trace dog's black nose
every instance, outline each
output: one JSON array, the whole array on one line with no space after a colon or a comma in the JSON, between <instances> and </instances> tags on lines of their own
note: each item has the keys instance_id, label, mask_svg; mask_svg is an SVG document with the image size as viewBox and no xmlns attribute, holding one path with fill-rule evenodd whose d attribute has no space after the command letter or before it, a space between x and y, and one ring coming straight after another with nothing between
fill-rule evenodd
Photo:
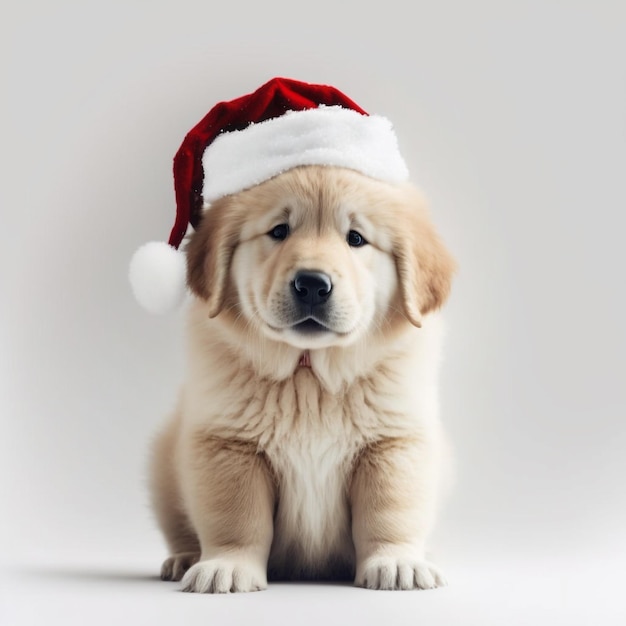
<instances>
[{"instance_id":1,"label":"dog's black nose","mask_svg":"<svg viewBox=\"0 0 626 626\"><path fill-rule=\"evenodd\" d=\"M298 300L306 304L315 305L325 302L330 296L332 289L332 283L330 277L322 272L312 271L298 271L292 284L292 290Z\"/></svg>"}]
</instances>

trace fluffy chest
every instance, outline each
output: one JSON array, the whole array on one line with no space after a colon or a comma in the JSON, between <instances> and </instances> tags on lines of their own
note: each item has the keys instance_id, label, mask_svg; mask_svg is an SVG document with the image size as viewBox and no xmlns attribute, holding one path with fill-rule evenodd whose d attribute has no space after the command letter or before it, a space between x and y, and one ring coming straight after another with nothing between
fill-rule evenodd
<instances>
[{"instance_id":1,"label":"fluffy chest","mask_svg":"<svg viewBox=\"0 0 626 626\"><path fill-rule=\"evenodd\" d=\"M321 383L314 363L312 368L298 368L290 377L279 381L262 378L251 368L231 365L227 362L220 368L196 368L184 393L186 422L195 430L200 429L222 438L249 441L266 457L276 479L277 495L274 522L274 538L270 555L270 571L278 577L318 575L351 575L354 564L354 548L351 537L350 486L358 455L370 442L389 437L403 437L419 428L423 414L415 393L415 380L409 385L389 366L373 368L368 375L344 384L339 391L331 392Z\"/></svg>"},{"instance_id":2,"label":"fluffy chest","mask_svg":"<svg viewBox=\"0 0 626 626\"><path fill-rule=\"evenodd\" d=\"M313 371L301 367L289 378L279 381L260 379L249 370L224 367L218 376L199 370L190 382L185 400L186 413L191 424L225 438L241 439L255 442L260 450L278 458L290 458L293 454L309 456L319 462L334 455L340 459L354 448L379 438L402 436L415 427L415 417L410 400L400 385L390 382L382 372L374 372L370 378L363 378L335 392L326 391Z\"/></svg>"},{"instance_id":3,"label":"fluffy chest","mask_svg":"<svg viewBox=\"0 0 626 626\"><path fill-rule=\"evenodd\" d=\"M367 442L391 433L399 417L367 384L346 388L343 392L334 394L324 391L311 370L301 369L289 380L278 382L263 382L258 380L248 386L244 378L230 382L239 387L238 395L232 394L230 402L219 403L219 394L212 394L212 414L204 425L220 436L253 441L259 452L265 456L276 479L277 495L271 563L276 572L287 574L295 567L299 575L323 571L325 567L350 568L353 558L350 524L349 491L356 458Z\"/></svg>"},{"instance_id":4,"label":"fluffy chest","mask_svg":"<svg viewBox=\"0 0 626 626\"><path fill-rule=\"evenodd\" d=\"M304 541L312 548L331 532L346 509L350 477L355 458L364 443L364 435L352 419L350 407L344 396L323 394L311 373L304 371L297 373L291 384L283 385L280 401L271 416L269 413L258 438L259 450L264 453L276 476L278 489L277 525L281 527L283 535L299 532Z\"/></svg>"},{"instance_id":5,"label":"fluffy chest","mask_svg":"<svg viewBox=\"0 0 626 626\"><path fill-rule=\"evenodd\" d=\"M277 501L271 567L275 572L289 576L296 570L297 575L323 571L325 567L336 568L338 563L349 571L352 565L353 555L350 527L349 490L355 459L363 444L363 436L347 416L342 401L331 402L317 394L308 395L306 390L298 399L297 414L281 417L291 425L285 429L282 420L266 431L258 443L275 473L277 484Z\"/></svg>"}]
</instances>

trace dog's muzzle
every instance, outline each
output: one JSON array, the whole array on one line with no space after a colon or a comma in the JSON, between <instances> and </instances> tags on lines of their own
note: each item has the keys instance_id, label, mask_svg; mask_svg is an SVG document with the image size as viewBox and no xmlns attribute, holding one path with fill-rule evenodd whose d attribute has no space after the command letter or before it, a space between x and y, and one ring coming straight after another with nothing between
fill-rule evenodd
<instances>
[{"instance_id":1,"label":"dog's muzzle","mask_svg":"<svg viewBox=\"0 0 626 626\"><path fill-rule=\"evenodd\" d=\"M308 334L331 330L327 326L328 320L328 308L327 304L331 296L333 286L330 276L322 272L313 270L300 270L296 274L291 285L292 296L297 309L297 321L293 326L294 330Z\"/></svg>"}]
</instances>

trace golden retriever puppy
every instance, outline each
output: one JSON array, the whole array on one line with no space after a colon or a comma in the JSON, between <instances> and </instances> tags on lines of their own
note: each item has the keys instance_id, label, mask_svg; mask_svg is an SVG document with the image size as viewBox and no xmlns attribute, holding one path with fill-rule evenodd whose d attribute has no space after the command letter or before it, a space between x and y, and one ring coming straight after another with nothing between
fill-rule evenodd
<instances>
[{"instance_id":1,"label":"golden retriever puppy","mask_svg":"<svg viewBox=\"0 0 626 626\"><path fill-rule=\"evenodd\" d=\"M206 214L187 245L188 283L193 293L187 324L187 372L178 407L156 441L151 467L153 504L171 554L161 567L163 580L182 580L182 589L201 593L263 590L269 580L351 579L359 586L375 589L427 589L444 584L443 574L425 558L425 543L435 518L442 458L442 439L437 410L437 372L440 355L441 324L436 311L448 296L454 263L435 232L420 194L409 184L387 184L344 168L302 165L250 189L219 199Z\"/></svg>"}]
</instances>

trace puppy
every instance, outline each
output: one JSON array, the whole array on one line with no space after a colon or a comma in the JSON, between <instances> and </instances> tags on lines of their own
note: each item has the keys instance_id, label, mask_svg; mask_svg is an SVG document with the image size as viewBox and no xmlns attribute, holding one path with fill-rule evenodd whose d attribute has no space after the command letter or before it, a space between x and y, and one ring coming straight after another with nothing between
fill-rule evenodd
<instances>
[{"instance_id":1,"label":"puppy","mask_svg":"<svg viewBox=\"0 0 626 626\"><path fill-rule=\"evenodd\" d=\"M164 580L181 580L184 591L216 593L265 589L269 580L353 580L356 585L374 589L427 589L444 584L443 574L425 558L425 542L434 522L443 456L437 405L437 372L440 355L441 325L437 311L448 295L454 262L435 232L420 194L409 184L391 185L344 168L302 165L250 189L215 201L187 245L188 284L193 293L187 324L187 371L177 408L155 442L151 466L151 486L154 509L170 551L160 574Z\"/></svg>"}]
</instances>

